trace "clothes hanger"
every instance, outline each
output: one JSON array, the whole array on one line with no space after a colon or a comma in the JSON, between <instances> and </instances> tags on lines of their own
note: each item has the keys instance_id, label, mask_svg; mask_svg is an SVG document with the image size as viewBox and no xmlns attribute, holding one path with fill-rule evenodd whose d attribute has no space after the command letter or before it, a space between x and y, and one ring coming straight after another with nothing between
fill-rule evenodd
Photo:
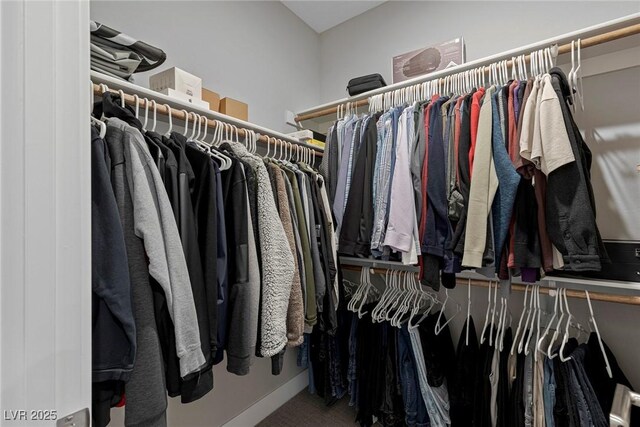
<instances>
[{"instance_id":1,"label":"clothes hanger","mask_svg":"<svg viewBox=\"0 0 640 427\"><path fill-rule=\"evenodd\" d=\"M471 305L471 279L468 279L468 293L467 298L468 296L467 303L468 301L467 310L467 315L466 330L465 345L468 346L469 344L469 331L470 327Z\"/></svg>"},{"instance_id":2,"label":"clothes hanger","mask_svg":"<svg viewBox=\"0 0 640 427\"><path fill-rule=\"evenodd\" d=\"M493 334L495 322L495 315L497 304L497 302L498 282L496 280L494 291L494 295L492 308L491 315L491 322L489 326L489 345L492 346L493 344Z\"/></svg>"},{"instance_id":3,"label":"clothes hanger","mask_svg":"<svg viewBox=\"0 0 640 427\"><path fill-rule=\"evenodd\" d=\"M564 309L563 294L565 290L563 287L558 290L559 294L559 306L561 314L556 324L551 340L549 344L547 353L549 358L551 359L555 358L558 354L552 354L553 345L558 337L561 325L565 315Z\"/></svg>"},{"instance_id":4,"label":"clothes hanger","mask_svg":"<svg viewBox=\"0 0 640 427\"><path fill-rule=\"evenodd\" d=\"M559 357L562 362L566 362L572 358L571 354L565 358L564 355L564 350L565 346L568 341L569 337L569 327L573 316L569 308L568 301L566 295L566 289L564 295L564 299L568 316L564 334L561 346L560 345Z\"/></svg>"},{"instance_id":5,"label":"clothes hanger","mask_svg":"<svg viewBox=\"0 0 640 427\"><path fill-rule=\"evenodd\" d=\"M90 122L98 126L99 128L99 135L100 139L104 139L106 135L107 127L105 122L94 117L92 113L94 101L93 82L90 81L91 88L90 93Z\"/></svg>"},{"instance_id":6,"label":"clothes hanger","mask_svg":"<svg viewBox=\"0 0 640 427\"><path fill-rule=\"evenodd\" d=\"M530 286L528 283L525 288L523 304L523 309L521 313L516 331L513 338L512 346L510 351L510 355L514 356L514 352L518 342L518 337L520 333L523 320L527 305L527 299L528 293Z\"/></svg>"},{"instance_id":7,"label":"clothes hanger","mask_svg":"<svg viewBox=\"0 0 640 427\"><path fill-rule=\"evenodd\" d=\"M106 84L102 83L99 86L101 91L101 95L103 99L105 94L105 93L110 92L110 90L108 86ZM106 118L105 114L104 113L104 108L101 115L101 116L99 120L102 121ZM93 93L93 89L92 87L92 91Z\"/></svg>"},{"instance_id":8,"label":"clothes hanger","mask_svg":"<svg viewBox=\"0 0 640 427\"><path fill-rule=\"evenodd\" d=\"M121 108L125 109L125 96L123 90L118 90L118 92L120 99L120 104Z\"/></svg>"},{"instance_id":9,"label":"clothes hanger","mask_svg":"<svg viewBox=\"0 0 640 427\"><path fill-rule=\"evenodd\" d=\"M384 320L389 321L393 318L392 312L394 312L403 300L404 292L405 294L405 289L403 288L404 282L402 279L402 273L399 273L397 279L396 277L397 292L396 296L391 300L391 306L387 307L387 309L385 313Z\"/></svg>"},{"instance_id":10,"label":"clothes hanger","mask_svg":"<svg viewBox=\"0 0 640 427\"><path fill-rule=\"evenodd\" d=\"M500 341L502 333L503 320L503 316L505 311L505 304L504 297L501 296L500 301L500 309L498 317L497 331L496 332L495 341L493 341L493 345L495 349L499 351L500 345ZM491 334L490 336L490 346L491 344Z\"/></svg>"},{"instance_id":11,"label":"clothes hanger","mask_svg":"<svg viewBox=\"0 0 640 427\"><path fill-rule=\"evenodd\" d=\"M409 285L408 276L405 271L403 275L402 283L404 284L404 292L402 298L394 315L390 320L390 324L396 327L400 327L400 321L404 315L408 311L409 305L409 301L413 298L412 290Z\"/></svg>"},{"instance_id":12,"label":"clothes hanger","mask_svg":"<svg viewBox=\"0 0 640 427\"><path fill-rule=\"evenodd\" d=\"M526 340L532 332L530 326L531 315L533 314L535 298L536 285L533 286L531 293L529 302L529 306L527 309L527 316L525 321L524 326L520 340L518 344L518 352L519 354L523 352ZM527 331L529 331L529 335L526 335Z\"/></svg>"},{"instance_id":13,"label":"clothes hanger","mask_svg":"<svg viewBox=\"0 0 640 427\"><path fill-rule=\"evenodd\" d=\"M148 118L149 106L149 100L146 98L144 98L145 112L145 117L143 127L143 129L146 133L147 129Z\"/></svg>"},{"instance_id":14,"label":"clothes hanger","mask_svg":"<svg viewBox=\"0 0 640 427\"><path fill-rule=\"evenodd\" d=\"M595 318L588 290L585 290L585 293L589 309L590 315L589 321L593 326L598 339L599 346L601 350L605 363L607 373L609 376L609 378L613 378L612 371L604 346Z\"/></svg>"},{"instance_id":15,"label":"clothes hanger","mask_svg":"<svg viewBox=\"0 0 640 427\"><path fill-rule=\"evenodd\" d=\"M480 344L484 343L485 339L485 337L484 337L486 329L488 325L489 315L491 308L491 296L492 282L490 279L489 284L488 301L487 310L485 315L485 319L480 339Z\"/></svg>"},{"instance_id":16,"label":"clothes hanger","mask_svg":"<svg viewBox=\"0 0 640 427\"><path fill-rule=\"evenodd\" d=\"M532 315L530 331L529 335L527 338L524 348L524 352L525 356L528 356L531 350L530 344L535 331L536 338L534 341L536 344L539 338L540 311L540 287L538 284L535 288L534 309ZM534 359L537 360L536 354L534 352Z\"/></svg>"},{"instance_id":17,"label":"clothes hanger","mask_svg":"<svg viewBox=\"0 0 640 427\"><path fill-rule=\"evenodd\" d=\"M369 267L364 267L366 268L365 279L366 282L365 287L366 290L357 311L359 319L363 319L361 318L368 312L366 311L362 312L362 309L367 300L367 296L369 295L369 292L373 286L370 281L370 271Z\"/></svg>"},{"instance_id":18,"label":"clothes hanger","mask_svg":"<svg viewBox=\"0 0 640 427\"><path fill-rule=\"evenodd\" d=\"M556 290L554 297L554 310L553 314L544 331L542 335L539 339L536 346L536 350L544 355L548 357L549 353L545 352L543 348L542 349L542 344L548 333L552 324L557 317L558 305L558 296L559 294Z\"/></svg>"},{"instance_id":19,"label":"clothes hanger","mask_svg":"<svg viewBox=\"0 0 640 427\"><path fill-rule=\"evenodd\" d=\"M196 136L196 120L199 122L201 118L202 117L198 114L194 112L192 112L194 119L192 130L190 137L189 136L188 140L193 140ZM198 132L198 136L200 132L200 130L199 129Z\"/></svg>"},{"instance_id":20,"label":"clothes hanger","mask_svg":"<svg viewBox=\"0 0 640 427\"><path fill-rule=\"evenodd\" d=\"M573 78L573 86L576 91L576 96L580 102L581 110L584 111L584 102L583 81L583 77L581 73L579 73L581 66L581 39L578 39L577 44L577 67L574 73ZM579 79L579 88L578 85L578 77Z\"/></svg>"},{"instance_id":21,"label":"clothes hanger","mask_svg":"<svg viewBox=\"0 0 640 427\"><path fill-rule=\"evenodd\" d=\"M372 316L372 321L377 322L379 317L379 315L391 293L393 292L392 285L390 279L390 271L388 268L385 272L384 280L385 288L380 299L372 311L371 318Z\"/></svg>"},{"instance_id":22,"label":"clothes hanger","mask_svg":"<svg viewBox=\"0 0 640 427\"><path fill-rule=\"evenodd\" d=\"M421 284L419 282L417 283L420 288L421 296L422 296L431 302L431 303L425 310L422 315L413 325L416 327L423 321L426 319L432 310L439 301L432 295L424 290ZM415 281L415 275L414 278Z\"/></svg>"},{"instance_id":23,"label":"clothes hanger","mask_svg":"<svg viewBox=\"0 0 640 427\"><path fill-rule=\"evenodd\" d=\"M461 307L459 303L452 298L451 299L454 303L456 308L455 312L444 324L440 325L440 320L445 310L445 307L449 299L448 289L445 287L445 301L444 301L440 312L438 317L434 331L437 336L451 321L454 318L460 313Z\"/></svg>"},{"instance_id":24,"label":"clothes hanger","mask_svg":"<svg viewBox=\"0 0 640 427\"><path fill-rule=\"evenodd\" d=\"M184 120L185 122L183 136L187 137L187 136L189 129L189 119L190 115L188 111L184 109L182 110L180 110L184 113L185 117Z\"/></svg>"},{"instance_id":25,"label":"clothes hanger","mask_svg":"<svg viewBox=\"0 0 640 427\"><path fill-rule=\"evenodd\" d=\"M362 293L362 289L364 281L364 268L362 268L360 274L360 280L357 288L347 306L348 310L352 312L356 312L356 309L357 303L361 293Z\"/></svg>"},{"instance_id":26,"label":"clothes hanger","mask_svg":"<svg viewBox=\"0 0 640 427\"><path fill-rule=\"evenodd\" d=\"M157 122L157 104L155 100L152 100L149 102L153 104L153 125L151 129L152 132L155 132L155 130Z\"/></svg>"},{"instance_id":27,"label":"clothes hanger","mask_svg":"<svg viewBox=\"0 0 640 427\"><path fill-rule=\"evenodd\" d=\"M139 101L140 99L138 95L136 94L133 95L135 107L135 116L137 120L139 117Z\"/></svg>"}]
</instances>

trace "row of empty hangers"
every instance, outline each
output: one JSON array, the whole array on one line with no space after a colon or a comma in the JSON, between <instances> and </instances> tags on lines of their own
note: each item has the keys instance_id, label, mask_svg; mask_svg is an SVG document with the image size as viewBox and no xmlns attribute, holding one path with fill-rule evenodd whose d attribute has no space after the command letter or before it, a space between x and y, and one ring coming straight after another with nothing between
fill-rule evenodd
<instances>
[{"instance_id":1,"label":"row of empty hangers","mask_svg":"<svg viewBox=\"0 0 640 427\"><path fill-rule=\"evenodd\" d=\"M266 135L261 135L255 131L224 122L209 118L203 115L183 109L175 110L183 113L184 127L183 135L198 144L202 149L207 150L221 162L220 170L227 170L231 165L231 159L219 152L209 148L218 147L222 142L231 141L244 143L250 153L257 155L257 142L261 136L266 138L267 150L266 156L282 161L290 161L295 157L305 163L310 164L315 164L315 151L310 148L297 145L288 141ZM154 99L140 98L137 94L133 94L133 101L136 118L140 119L140 103L144 105L144 114L143 129L155 132L157 121L157 108L159 104ZM165 135L169 136L173 129L173 109L166 103L161 105L167 109L168 124L169 128ZM91 122L100 127L100 137L104 138L106 131L106 124L100 119L91 116ZM125 108L125 94L123 90L117 90L120 97L121 108ZM214 127L211 141L206 141L210 121ZM91 100L90 104L91 112L93 111L94 97L93 82L91 82ZM107 85L100 83L101 94L111 91ZM152 106L152 126L149 122L149 114L150 106ZM244 132L244 142L240 140L241 131ZM271 154L271 145L275 145L273 154ZM191 132L189 135L189 127L192 120Z\"/></svg>"},{"instance_id":2,"label":"row of empty hangers","mask_svg":"<svg viewBox=\"0 0 640 427\"><path fill-rule=\"evenodd\" d=\"M360 277L360 283L346 282L356 288L354 292L351 288L351 299L347 305L347 309L357 314L360 319L367 313L363 306L377 302L371 311L371 321L378 322L388 321L392 326L399 327L406 323L409 328L417 327L438 304L440 310L434 332L438 335L447 324L461 312L461 305L450 296L448 288L444 288L445 300L441 302L438 294L427 290L419 283L414 272L386 270L384 274L385 289L381 292L371 281L371 274L375 272L369 267L362 267ZM564 357L563 353L572 331L577 332L577 338L584 334L588 337L589 333L595 332L604 358L608 375L612 377L611 369L594 314L589 292L584 291L589 311L587 331L571 312L565 288L558 288L549 294L554 300L553 313L544 311L540 302L541 285L525 285L523 306L513 338L510 354L523 353L528 356L532 350L535 361L544 356L551 358L559 357L562 362L570 360L572 356ZM509 298L501 294L498 306L498 281L489 281L487 308L479 342L483 343L488 339L489 345L500 351L504 350L504 338L507 328L512 325L513 318L508 306ZM469 346L469 332L471 312L471 293L472 281L468 278L467 299L467 314L465 332L465 343ZM445 323L441 325L441 320L446 308L454 306L454 312Z\"/></svg>"},{"instance_id":3,"label":"row of empty hangers","mask_svg":"<svg viewBox=\"0 0 640 427\"><path fill-rule=\"evenodd\" d=\"M505 85L510 79L527 80L530 74L533 78L538 78L547 73L555 66L558 53L557 44L531 53L512 57L510 60L502 60L497 62L403 88L375 95L368 98L368 109L370 113L429 99L436 94L461 95L468 93L474 88L493 85ZM571 41L571 68L567 76L567 80L571 88L571 94L573 109L578 103L584 111L584 100L581 69L581 39ZM338 119L352 115L357 114L358 106L362 105L364 101L355 101L341 104L336 107Z\"/></svg>"}]
</instances>

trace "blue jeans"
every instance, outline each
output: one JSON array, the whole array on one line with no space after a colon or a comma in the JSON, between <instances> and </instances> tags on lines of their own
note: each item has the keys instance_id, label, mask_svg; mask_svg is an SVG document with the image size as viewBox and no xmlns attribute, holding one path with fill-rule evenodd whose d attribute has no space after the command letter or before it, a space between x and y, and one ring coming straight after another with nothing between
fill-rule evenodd
<instances>
[{"instance_id":1,"label":"blue jeans","mask_svg":"<svg viewBox=\"0 0 640 427\"><path fill-rule=\"evenodd\" d=\"M405 422L408 427L423 427L430 426L426 408L422 395L419 388L418 377L415 361L412 350L411 340L406 325L398 331L398 365L405 411Z\"/></svg>"}]
</instances>

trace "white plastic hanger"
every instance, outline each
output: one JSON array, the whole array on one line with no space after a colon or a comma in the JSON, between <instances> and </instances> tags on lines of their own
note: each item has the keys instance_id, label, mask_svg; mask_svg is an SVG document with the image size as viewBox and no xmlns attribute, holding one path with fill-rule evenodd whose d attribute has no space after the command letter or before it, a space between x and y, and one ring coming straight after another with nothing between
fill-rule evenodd
<instances>
[{"instance_id":1,"label":"white plastic hanger","mask_svg":"<svg viewBox=\"0 0 640 427\"><path fill-rule=\"evenodd\" d=\"M574 73L573 78L572 86L575 88L576 92L575 94L580 102L581 110L584 111L584 101L583 82L583 78L580 72L581 64L581 39L578 39L577 44L577 67ZM579 79L579 87L578 84L578 77Z\"/></svg>"},{"instance_id":2,"label":"white plastic hanger","mask_svg":"<svg viewBox=\"0 0 640 427\"><path fill-rule=\"evenodd\" d=\"M118 92L120 99L120 104L121 108L125 109L125 96L123 90L118 90Z\"/></svg>"},{"instance_id":3,"label":"white plastic hanger","mask_svg":"<svg viewBox=\"0 0 640 427\"><path fill-rule=\"evenodd\" d=\"M448 293L448 288L445 288L445 299L442 305L442 307L438 316L434 330L435 334L438 335L451 321L454 318L459 314L461 310L461 305L452 298L450 299L454 302L456 309L455 313L451 316L447 320L444 324L440 325L440 321L445 310L448 301L450 297Z\"/></svg>"},{"instance_id":4,"label":"white plastic hanger","mask_svg":"<svg viewBox=\"0 0 640 427\"><path fill-rule=\"evenodd\" d=\"M149 100L146 98L144 98L145 112L145 116L143 126L143 130L147 130L148 117L149 109Z\"/></svg>"},{"instance_id":5,"label":"white plastic hanger","mask_svg":"<svg viewBox=\"0 0 640 427\"><path fill-rule=\"evenodd\" d=\"M139 117L139 102L140 100L138 95L136 94L133 95L135 107L135 116L137 120Z\"/></svg>"},{"instance_id":6,"label":"white plastic hanger","mask_svg":"<svg viewBox=\"0 0 640 427\"><path fill-rule=\"evenodd\" d=\"M376 322L379 314L387 299L392 291L390 280L390 271L388 268L385 273L384 280L385 288L382 294L375 307L373 308L371 316L372 317L372 321Z\"/></svg>"},{"instance_id":7,"label":"white plastic hanger","mask_svg":"<svg viewBox=\"0 0 640 427\"><path fill-rule=\"evenodd\" d=\"M563 338L562 343L560 347L559 353L559 357L562 362L566 362L572 358L571 356L564 358L564 350L565 346L569 339L569 328L573 316L569 308L568 301L566 295L566 289L564 295L565 307L567 311L568 315Z\"/></svg>"},{"instance_id":8,"label":"white plastic hanger","mask_svg":"<svg viewBox=\"0 0 640 427\"><path fill-rule=\"evenodd\" d=\"M554 334L553 334L549 344L547 353L549 358L552 359L558 355L552 353L553 346L555 342L559 335L562 322L565 316L564 307L563 294L565 291L564 287L558 290L559 294L559 306L561 314L555 326Z\"/></svg>"},{"instance_id":9,"label":"white plastic hanger","mask_svg":"<svg viewBox=\"0 0 640 427\"><path fill-rule=\"evenodd\" d=\"M157 104L155 100L151 100L150 102L153 106L153 125L151 129L152 132L155 132L155 130L157 122Z\"/></svg>"},{"instance_id":10,"label":"white plastic hanger","mask_svg":"<svg viewBox=\"0 0 640 427\"><path fill-rule=\"evenodd\" d=\"M512 348L511 346L510 355L513 355L518 343L518 337L520 333L523 319L526 311L527 303L527 297L530 286L528 283L525 288L523 304L523 309L521 313L516 331L513 337Z\"/></svg>"},{"instance_id":11,"label":"white plastic hanger","mask_svg":"<svg viewBox=\"0 0 640 427\"><path fill-rule=\"evenodd\" d=\"M469 331L470 327L471 305L471 279L468 279L468 288L467 303L468 301L467 311L466 330L465 335L466 333L465 340L465 345L468 346L469 344Z\"/></svg>"},{"instance_id":12,"label":"white plastic hanger","mask_svg":"<svg viewBox=\"0 0 640 427\"><path fill-rule=\"evenodd\" d=\"M185 122L183 136L187 137L187 136L189 129L189 121L190 115L188 111L187 113L187 110L182 109L184 110L180 110L184 113L185 117L184 120Z\"/></svg>"},{"instance_id":13,"label":"white plastic hanger","mask_svg":"<svg viewBox=\"0 0 640 427\"><path fill-rule=\"evenodd\" d=\"M599 345L605 362L606 368L609 378L613 378L612 371L610 365L598 327L595 319L593 310L592 305L590 299L589 292L585 289L585 293L588 304L590 314L590 318L589 320L593 326L597 336Z\"/></svg>"},{"instance_id":14,"label":"white plastic hanger","mask_svg":"<svg viewBox=\"0 0 640 427\"><path fill-rule=\"evenodd\" d=\"M489 326L489 345L492 346L493 344L493 334L495 323L495 315L497 304L497 302L498 282L495 283L494 291L494 295L492 308L491 313L491 322Z\"/></svg>"},{"instance_id":15,"label":"white plastic hanger","mask_svg":"<svg viewBox=\"0 0 640 427\"><path fill-rule=\"evenodd\" d=\"M548 333L555 319L557 318L559 294L558 291L555 291L554 300L554 310L553 314L544 331L542 335L539 339L536 346L536 350L546 356L549 356L549 353L545 352L542 346L542 344Z\"/></svg>"},{"instance_id":16,"label":"white plastic hanger","mask_svg":"<svg viewBox=\"0 0 640 427\"><path fill-rule=\"evenodd\" d=\"M529 355L531 348L531 341L535 332L536 338L533 343L538 343L540 324L540 314L541 310L540 301L540 287L538 284L535 288L534 309L531 321L531 324L529 336L527 338L526 343L524 347L524 354ZM537 360L536 354L534 354L534 359Z\"/></svg>"},{"instance_id":17,"label":"white plastic hanger","mask_svg":"<svg viewBox=\"0 0 640 427\"><path fill-rule=\"evenodd\" d=\"M91 85L90 94L90 121L99 127L99 135L100 139L104 139L106 132L107 128L106 123L101 120L96 119L98 118L93 117L92 113L94 102L93 82L90 81L90 87Z\"/></svg>"},{"instance_id":18,"label":"white plastic hanger","mask_svg":"<svg viewBox=\"0 0 640 427\"><path fill-rule=\"evenodd\" d=\"M529 305L526 309L527 316L524 322L522 333L520 337L520 342L518 342L518 354L520 354L524 348L525 341L527 337L527 330L529 330L529 335L531 332L529 329L529 322L531 319L531 315L533 311L533 304L536 296L535 295L536 286L534 284L531 290L531 294L529 300Z\"/></svg>"},{"instance_id":19,"label":"white plastic hanger","mask_svg":"<svg viewBox=\"0 0 640 427\"><path fill-rule=\"evenodd\" d=\"M480 344L484 343L485 337L484 337L486 329L488 325L489 318L489 314L491 310L491 297L492 281L490 280L489 282L487 310L485 315L485 319L480 339Z\"/></svg>"}]
</instances>

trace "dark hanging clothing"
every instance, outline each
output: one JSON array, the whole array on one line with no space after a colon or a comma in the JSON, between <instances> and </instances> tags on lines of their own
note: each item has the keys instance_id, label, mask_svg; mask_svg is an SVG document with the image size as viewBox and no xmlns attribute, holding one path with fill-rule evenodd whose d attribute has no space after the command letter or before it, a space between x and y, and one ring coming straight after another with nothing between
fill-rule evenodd
<instances>
[{"instance_id":1,"label":"dark hanging clothing","mask_svg":"<svg viewBox=\"0 0 640 427\"><path fill-rule=\"evenodd\" d=\"M499 376L496 402L497 404L497 427L509 427L511 426L509 414L509 383L508 360L513 341L512 331L510 327L504 332L503 345L503 349L500 353L499 366Z\"/></svg>"},{"instance_id":2,"label":"dark hanging clothing","mask_svg":"<svg viewBox=\"0 0 640 427\"><path fill-rule=\"evenodd\" d=\"M592 160L592 153L584 141L569 108L571 91L563 71L554 67L550 72L553 86L560 102L565 124L575 160L549 174L546 193L547 205L547 228L551 241L563 255L566 270L578 271L601 270L601 262L610 262L596 223L595 201L590 178L590 171Z\"/></svg>"},{"instance_id":3,"label":"dark hanging clothing","mask_svg":"<svg viewBox=\"0 0 640 427\"><path fill-rule=\"evenodd\" d=\"M92 411L93 424L102 427L110 423L110 410L121 398L125 382L129 380L133 369L136 352L136 334L131 297L131 285L124 236L120 216L111 184L110 170L111 162L105 142L100 138L96 129L92 127L91 156L92 184L92 338Z\"/></svg>"},{"instance_id":4,"label":"dark hanging clothing","mask_svg":"<svg viewBox=\"0 0 640 427\"><path fill-rule=\"evenodd\" d=\"M618 364L615 356L605 342L602 343L612 372L612 379L607 373L605 360L601 350L598 338L596 333L592 332L589 337L587 344L588 348L584 360L584 369L594 390L605 417L609 419L615 389L617 384L621 384L627 386L630 390L635 390ZM640 426L640 407L632 406L630 425L634 427Z\"/></svg>"},{"instance_id":5,"label":"dark hanging clothing","mask_svg":"<svg viewBox=\"0 0 640 427\"><path fill-rule=\"evenodd\" d=\"M474 401L476 393L476 376L477 362L479 355L478 340L473 319L471 316L468 321L465 322L458 342L455 361L455 369L452 383L448 388L450 399L450 414L452 427L463 427L472 426L474 410ZM469 345L466 344L466 332L469 328Z\"/></svg>"},{"instance_id":6,"label":"dark hanging clothing","mask_svg":"<svg viewBox=\"0 0 640 427\"><path fill-rule=\"evenodd\" d=\"M377 150L377 128L376 124L379 113L369 119L363 132L363 140L354 158L355 167L352 175L348 198L339 238L339 252L346 255L366 257L370 256L371 237L373 226L373 190L372 186Z\"/></svg>"},{"instance_id":7,"label":"dark hanging clothing","mask_svg":"<svg viewBox=\"0 0 640 427\"><path fill-rule=\"evenodd\" d=\"M467 209L469 200L470 184L470 174L469 151L471 146L470 111L472 96L477 91L473 90L470 94L464 97L463 103L460 110L460 132L458 148L458 157L459 189L463 199L463 209L456 226L451 244L455 254L462 256L464 252L464 243L467 213Z\"/></svg>"}]
</instances>

